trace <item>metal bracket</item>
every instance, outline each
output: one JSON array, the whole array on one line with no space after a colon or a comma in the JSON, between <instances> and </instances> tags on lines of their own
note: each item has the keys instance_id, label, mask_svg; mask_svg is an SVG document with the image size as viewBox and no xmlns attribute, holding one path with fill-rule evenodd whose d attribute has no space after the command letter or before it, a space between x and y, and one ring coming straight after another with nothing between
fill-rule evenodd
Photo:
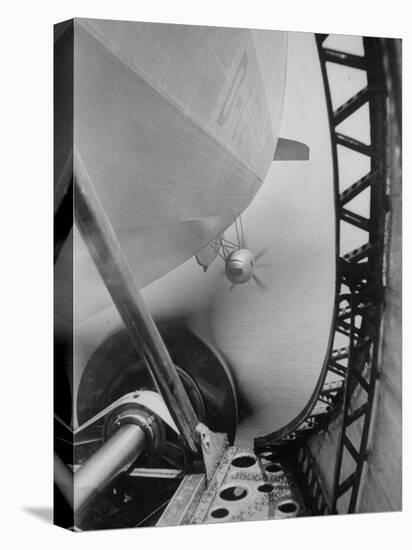
<instances>
[{"instance_id":1,"label":"metal bracket","mask_svg":"<svg viewBox=\"0 0 412 550\"><path fill-rule=\"evenodd\" d=\"M75 436L94 424L99 420L103 418L119 407L125 405L139 405L144 407L152 412L177 433L179 433L177 428L160 394L150 390L131 392L121 397L83 424L73 431L73 435Z\"/></svg>"},{"instance_id":2,"label":"metal bracket","mask_svg":"<svg viewBox=\"0 0 412 550\"><path fill-rule=\"evenodd\" d=\"M208 484L213 476L217 468L226 448L228 445L228 439L227 434L212 432L208 427L201 423L196 426L196 430L200 437L202 454L206 472L206 479Z\"/></svg>"}]
</instances>

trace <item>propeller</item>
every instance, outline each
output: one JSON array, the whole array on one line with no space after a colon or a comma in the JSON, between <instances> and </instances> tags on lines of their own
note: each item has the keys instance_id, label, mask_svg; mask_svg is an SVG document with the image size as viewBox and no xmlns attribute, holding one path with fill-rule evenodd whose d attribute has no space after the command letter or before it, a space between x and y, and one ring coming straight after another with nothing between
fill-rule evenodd
<instances>
[{"instance_id":1,"label":"propeller","mask_svg":"<svg viewBox=\"0 0 412 550\"><path fill-rule=\"evenodd\" d=\"M237 240L237 244L221 237L221 243L223 251L222 258L225 262L225 269L223 273L232 284L229 288L228 293L232 292L235 286L249 282L253 278L259 291L264 291L268 290L265 284L255 274L255 268L260 267L259 260L268 252L268 247L263 247L255 256L248 247L248 245L243 228L241 216L239 215L235 220L234 224ZM262 267L271 265L269 264L261 264Z\"/></svg>"},{"instance_id":2,"label":"propeller","mask_svg":"<svg viewBox=\"0 0 412 550\"><path fill-rule=\"evenodd\" d=\"M268 288L256 275L252 275L254 276L252 277L256 283L257 286L260 291L264 291L263 292L268 290Z\"/></svg>"},{"instance_id":3,"label":"propeller","mask_svg":"<svg viewBox=\"0 0 412 550\"><path fill-rule=\"evenodd\" d=\"M258 262L260 258L261 258L267 253L268 249L268 247L264 247L255 257L255 262Z\"/></svg>"},{"instance_id":4,"label":"propeller","mask_svg":"<svg viewBox=\"0 0 412 550\"><path fill-rule=\"evenodd\" d=\"M226 264L224 273L227 279L232 283L228 292L232 292L235 286L249 282L253 279L258 290L262 292L269 289L255 273L255 268L260 267L259 260L268 252L268 247L264 247L255 257L251 251L245 248L240 248L230 253L227 257L225 261ZM262 266L268 266L271 264L262 264Z\"/></svg>"}]
</instances>

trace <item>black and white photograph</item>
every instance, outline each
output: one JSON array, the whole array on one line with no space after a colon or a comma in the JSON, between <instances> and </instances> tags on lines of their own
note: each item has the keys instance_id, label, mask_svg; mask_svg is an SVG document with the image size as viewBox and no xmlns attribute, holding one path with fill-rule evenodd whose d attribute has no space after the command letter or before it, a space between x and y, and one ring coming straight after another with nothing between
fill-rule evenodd
<instances>
[{"instance_id":1,"label":"black and white photograph","mask_svg":"<svg viewBox=\"0 0 412 550\"><path fill-rule=\"evenodd\" d=\"M402 42L400 38L79 18L54 25L54 523L74 531L239 522L402 510Z\"/></svg>"},{"instance_id":2,"label":"black and white photograph","mask_svg":"<svg viewBox=\"0 0 412 550\"><path fill-rule=\"evenodd\" d=\"M408 4L399 0L304 1L178 0L69 0L33 2L16 0L3 6L0 38L2 55L1 332L1 549L115 550L255 550L259 547L340 550L408 548L412 521L409 345L411 300L410 191L408 184L410 151L411 30Z\"/></svg>"}]
</instances>

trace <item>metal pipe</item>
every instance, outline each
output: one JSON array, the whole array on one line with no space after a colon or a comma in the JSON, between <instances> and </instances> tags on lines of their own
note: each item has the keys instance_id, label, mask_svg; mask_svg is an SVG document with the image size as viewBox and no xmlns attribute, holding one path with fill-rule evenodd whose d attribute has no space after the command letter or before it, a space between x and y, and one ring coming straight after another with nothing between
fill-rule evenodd
<instances>
[{"instance_id":1,"label":"metal pipe","mask_svg":"<svg viewBox=\"0 0 412 550\"><path fill-rule=\"evenodd\" d=\"M183 442L189 451L196 455L198 449L199 439L196 430L199 421L160 334L144 302L119 242L94 189L78 151L74 148L74 198L76 223L84 241L126 327L136 349L144 358L154 381L168 408L178 428Z\"/></svg>"},{"instance_id":2,"label":"metal pipe","mask_svg":"<svg viewBox=\"0 0 412 550\"><path fill-rule=\"evenodd\" d=\"M117 476L124 471L128 469L146 447L146 436L142 428L135 424L129 423L121 426L87 461L74 475L74 503L75 525L80 521L89 504L97 494L101 493L108 484Z\"/></svg>"}]
</instances>

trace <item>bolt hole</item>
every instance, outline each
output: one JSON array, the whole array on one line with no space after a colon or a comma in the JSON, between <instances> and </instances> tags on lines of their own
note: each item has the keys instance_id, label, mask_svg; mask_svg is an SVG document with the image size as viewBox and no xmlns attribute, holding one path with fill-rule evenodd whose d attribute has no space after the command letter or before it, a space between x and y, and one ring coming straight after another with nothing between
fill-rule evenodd
<instances>
[{"instance_id":1,"label":"bolt hole","mask_svg":"<svg viewBox=\"0 0 412 550\"><path fill-rule=\"evenodd\" d=\"M287 501L280 504L279 504L278 508L280 512L287 514L289 514L293 513L297 511L297 506L295 502L291 501Z\"/></svg>"},{"instance_id":2,"label":"bolt hole","mask_svg":"<svg viewBox=\"0 0 412 550\"><path fill-rule=\"evenodd\" d=\"M266 483L261 485L257 488L259 492L265 493L269 493L273 491L274 487L274 485L272 484Z\"/></svg>"},{"instance_id":3,"label":"bolt hole","mask_svg":"<svg viewBox=\"0 0 412 550\"><path fill-rule=\"evenodd\" d=\"M283 473L283 470L281 465L277 463L271 463L265 467L265 470L270 473Z\"/></svg>"},{"instance_id":4,"label":"bolt hole","mask_svg":"<svg viewBox=\"0 0 412 550\"><path fill-rule=\"evenodd\" d=\"M256 462L256 458L252 456L248 455L243 455L245 456L239 456L233 459L231 463L234 466L240 468L247 468L253 466Z\"/></svg>"},{"instance_id":5,"label":"bolt hole","mask_svg":"<svg viewBox=\"0 0 412 550\"><path fill-rule=\"evenodd\" d=\"M224 508L216 508L211 512L211 516L214 518L219 519L226 517L229 513L228 509Z\"/></svg>"},{"instance_id":6,"label":"bolt hole","mask_svg":"<svg viewBox=\"0 0 412 550\"><path fill-rule=\"evenodd\" d=\"M237 501L242 499L246 497L248 491L244 488L239 486L232 486L225 489L220 492L220 496L223 500L232 501Z\"/></svg>"}]
</instances>

